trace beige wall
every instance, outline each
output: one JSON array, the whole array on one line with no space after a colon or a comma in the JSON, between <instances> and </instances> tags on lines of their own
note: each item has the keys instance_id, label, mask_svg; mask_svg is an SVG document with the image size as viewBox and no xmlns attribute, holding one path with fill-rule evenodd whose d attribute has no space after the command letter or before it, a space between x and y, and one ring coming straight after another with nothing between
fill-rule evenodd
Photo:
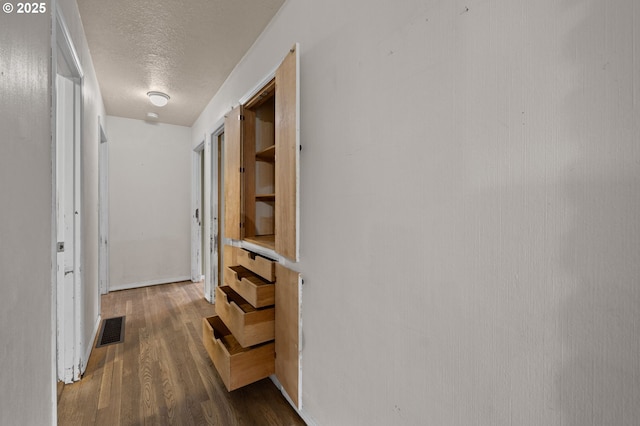
<instances>
[{"instance_id":1,"label":"beige wall","mask_svg":"<svg viewBox=\"0 0 640 426\"><path fill-rule=\"evenodd\" d=\"M634 425L640 417L640 229L638 222L640 207L640 46L639 33L640 11L633 0L607 1L499 0L491 1L288 1L193 126L192 145L278 63L292 43L301 42L301 263L303 278L303 413L324 425L583 425L587 424Z\"/></svg>"},{"instance_id":2,"label":"beige wall","mask_svg":"<svg viewBox=\"0 0 640 426\"><path fill-rule=\"evenodd\" d=\"M51 327L52 312L51 293L53 248L52 241L52 226L51 95L49 80L51 57L51 14L18 16L1 13L0 18L0 196L0 286L2 293L0 300L0 384L0 425L50 425L53 419L54 379Z\"/></svg>"},{"instance_id":3,"label":"beige wall","mask_svg":"<svg viewBox=\"0 0 640 426\"><path fill-rule=\"evenodd\" d=\"M191 136L191 129L183 126L149 123L138 120L107 116L109 136L109 188L110 244L109 248L110 262L110 286L111 290L190 279L191 152L189 143Z\"/></svg>"}]
</instances>

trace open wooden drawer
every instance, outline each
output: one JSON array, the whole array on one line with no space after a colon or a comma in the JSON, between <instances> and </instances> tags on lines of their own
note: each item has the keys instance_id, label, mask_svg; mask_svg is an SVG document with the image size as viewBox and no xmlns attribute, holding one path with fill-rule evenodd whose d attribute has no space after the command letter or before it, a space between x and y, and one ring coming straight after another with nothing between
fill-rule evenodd
<instances>
[{"instance_id":1,"label":"open wooden drawer","mask_svg":"<svg viewBox=\"0 0 640 426\"><path fill-rule=\"evenodd\" d=\"M256 254L244 249L237 249L237 260L239 264L269 282L273 282L276 280L275 273L275 262L271 260Z\"/></svg>"},{"instance_id":2,"label":"open wooden drawer","mask_svg":"<svg viewBox=\"0 0 640 426\"><path fill-rule=\"evenodd\" d=\"M231 391L274 374L275 370L275 344L271 342L247 348L243 348L234 337L219 317L203 318L203 343L226 388Z\"/></svg>"},{"instance_id":3,"label":"open wooden drawer","mask_svg":"<svg viewBox=\"0 0 640 426\"><path fill-rule=\"evenodd\" d=\"M229 266L224 269L224 283L229 286L254 307L259 308L269 306L275 304L275 285L267 281L250 270L247 267L238 265L239 266Z\"/></svg>"},{"instance_id":4,"label":"open wooden drawer","mask_svg":"<svg viewBox=\"0 0 640 426\"><path fill-rule=\"evenodd\" d=\"M232 333L242 347L248 347L274 339L275 335L275 307L261 308L257 309L252 306L229 286L216 287L216 298L215 307L216 313Z\"/></svg>"}]
</instances>

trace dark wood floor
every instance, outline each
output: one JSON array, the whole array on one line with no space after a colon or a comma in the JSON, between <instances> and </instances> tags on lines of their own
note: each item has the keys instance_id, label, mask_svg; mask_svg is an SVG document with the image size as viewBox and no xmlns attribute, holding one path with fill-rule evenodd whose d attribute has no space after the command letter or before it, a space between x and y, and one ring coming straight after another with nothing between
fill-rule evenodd
<instances>
[{"instance_id":1,"label":"dark wood floor","mask_svg":"<svg viewBox=\"0 0 640 426\"><path fill-rule=\"evenodd\" d=\"M214 308L202 298L202 283L182 282L178 283L114 292L102 297L102 319L125 315L125 342L93 349L84 378L79 382L64 386L58 402L58 421L60 425L253 425L305 425L268 378L230 393L225 388L202 344L202 317L213 315Z\"/></svg>"}]
</instances>

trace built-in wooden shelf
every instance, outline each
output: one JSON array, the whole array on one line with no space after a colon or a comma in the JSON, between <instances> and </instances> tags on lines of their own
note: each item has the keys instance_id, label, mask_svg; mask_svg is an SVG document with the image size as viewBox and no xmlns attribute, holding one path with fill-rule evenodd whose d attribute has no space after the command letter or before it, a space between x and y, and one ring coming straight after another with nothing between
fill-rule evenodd
<instances>
[{"instance_id":1,"label":"built-in wooden shelf","mask_svg":"<svg viewBox=\"0 0 640 426\"><path fill-rule=\"evenodd\" d=\"M272 250L275 250L275 235L261 235L257 236L245 237L244 240L248 242L253 243Z\"/></svg>"},{"instance_id":2,"label":"built-in wooden shelf","mask_svg":"<svg viewBox=\"0 0 640 426\"><path fill-rule=\"evenodd\" d=\"M275 194L259 194L255 196L256 200L257 201L275 201Z\"/></svg>"},{"instance_id":3,"label":"built-in wooden shelf","mask_svg":"<svg viewBox=\"0 0 640 426\"><path fill-rule=\"evenodd\" d=\"M275 162L275 144L274 144L265 149L260 151L256 153L256 158L257 160L267 162L271 162L271 163Z\"/></svg>"}]
</instances>

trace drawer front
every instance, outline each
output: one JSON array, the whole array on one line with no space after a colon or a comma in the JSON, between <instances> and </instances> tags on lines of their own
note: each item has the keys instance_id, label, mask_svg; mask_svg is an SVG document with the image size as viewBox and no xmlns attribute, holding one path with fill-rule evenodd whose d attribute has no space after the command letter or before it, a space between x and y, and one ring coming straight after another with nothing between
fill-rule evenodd
<instances>
[{"instance_id":1,"label":"drawer front","mask_svg":"<svg viewBox=\"0 0 640 426\"><path fill-rule=\"evenodd\" d=\"M276 280L275 273L275 262L266 258L262 257L244 249L238 249L237 254L237 259L239 264L253 272L259 276L270 282L274 282Z\"/></svg>"},{"instance_id":2,"label":"drawer front","mask_svg":"<svg viewBox=\"0 0 640 426\"><path fill-rule=\"evenodd\" d=\"M261 308L257 309L252 306L229 286L216 287L216 294L215 307L216 313L235 337L242 347L247 347L272 340L275 338L275 307Z\"/></svg>"},{"instance_id":3,"label":"drawer front","mask_svg":"<svg viewBox=\"0 0 640 426\"><path fill-rule=\"evenodd\" d=\"M229 286L254 307L261 308L275 304L275 284L270 283L243 266L234 266L226 267L224 271L224 283Z\"/></svg>"},{"instance_id":4,"label":"drawer front","mask_svg":"<svg viewBox=\"0 0 640 426\"><path fill-rule=\"evenodd\" d=\"M263 344L248 348L242 348L219 317L203 318L203 343L227 390L231 391L274 374L275 370L275 346L273 342Z\"/></svg>"}]
</instances>

